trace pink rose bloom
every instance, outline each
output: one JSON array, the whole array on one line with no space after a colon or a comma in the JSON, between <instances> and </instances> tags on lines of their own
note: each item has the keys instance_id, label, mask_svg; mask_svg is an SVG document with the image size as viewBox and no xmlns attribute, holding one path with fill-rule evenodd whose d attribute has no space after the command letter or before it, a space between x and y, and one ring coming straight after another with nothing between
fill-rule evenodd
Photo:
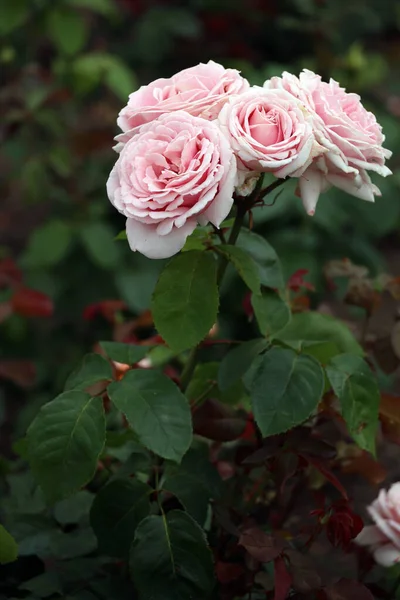
<instances>
[{"instance_id":1,"label":"pink rose bloom","mask_svg":"<svg viewBox=\"0 0 400 600\"><path fill-rule=\"evenodd\" d=\"M377 563L385 567L389 567L400 562L400 481L391 486L389 490L381 490L377 499L368 508L369 513L376 525L366 526L356 538L355 542L362 546L370 546L374 557Z\"/></svg>"},{"instance_id":2,"label":"pink rose bloom","mask_svg":"<svg viewBox=\"0 0 400 600\"><path fill-rule=\"evenodd\" d=\"M229 213L233 202L232 196L236 177L236 161L228 142L216 124L182 111L171 114L166 114L143 126L124 146L107 182L107 190L110 201L127 218L126 229L131 250L140 252L150 258L164 258L172 256L184 246L186 239L193 231L198 223L204 225L211 221L217 228Z\"/></svg>"},{"instance_id":3,"label":"pink rose bloom","mask_svg":"<svg viewBox=\"0 0 400 600\"><path fill-rule=\"evenodd\" d=\"M274 77L263 85L268 89L284 89L298 99L312 116L315 137L325 151L321 156L315 160L310 172L305 173L304 177L300 182L300 193L307 212L313 215L320 194L332 185L364 200L374 201L374 195L380 195L379 189L371 182L367 171L373 171L385 177L392 173L384 164L386 159L390 158L391 152L382 147L385 138L375 116L364 108L357 94L348 93L335 81L331 79L328 83L322 81L320 76L305 69L298 78L291 74L284 72L281 77Z\"/></svg>"},{"instance_id":4,"label":"pink rose bloom","mask_svg":"<svg viewBox=\"0 0 400 600\"><path fill-rule=\"evenodd\" d=\"M148 85L142 87L130 95L127 106L121 110L117 123L123 132L127 132L155 119L163 114L179 110L184 110L194 116L200 116L209 120L216 119L222 106L231 95L240 93L248 89L249 83L235 69L226 69L221 65L210 60L207 64L200 63L196 66L184 70L169 78L158 79ZM125 137L120 141L126 141Z\"/></svg>"},{"instance_id":5,"label":"pink rose bloom","mask_svg":"<svg viewBox=\"0 0 400 600\"><path fill-rule=\"evenodd\" d=\"M300 176L311 163L315 155L323 151L316 142L313 133L311 121L301 104L290 94L282 89L271 90L255 87L242 94L231 98L221 109L218 120L222 130L229 140L234 152L240 160L239 165L251 171L271 172L277 177Z\"/></svg>"}]
</instances>

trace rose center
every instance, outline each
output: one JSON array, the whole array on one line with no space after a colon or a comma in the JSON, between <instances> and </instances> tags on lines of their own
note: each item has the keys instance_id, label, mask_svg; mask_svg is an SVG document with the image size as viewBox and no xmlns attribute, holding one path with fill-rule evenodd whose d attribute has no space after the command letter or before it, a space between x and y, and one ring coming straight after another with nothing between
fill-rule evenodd
<instances>
[{"instance_id":1,"label":"rose center","mask_svg":"<svg viewBox=\"0 0 400 600\"><path fill-rule=\"evenodd\" d=\"M279 141L281 137L281 124L280 115L273 109L269 110L262 106L257 106L250 115L248 121L252 138L254 139L265 147L273 145Z\"/></svg>"}]
</instances>

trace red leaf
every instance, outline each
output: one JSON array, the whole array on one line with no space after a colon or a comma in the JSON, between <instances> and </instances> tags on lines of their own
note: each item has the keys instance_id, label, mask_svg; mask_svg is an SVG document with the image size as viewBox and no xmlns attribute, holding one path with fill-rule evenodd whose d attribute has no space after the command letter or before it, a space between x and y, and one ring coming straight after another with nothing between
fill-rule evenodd
<instances>
[{"instance_id":1,"label":"red leaf","mask_svg":"<svg viewBox=\"0 0 400 600\"><path fill-rule=\"evenodd\" d=\"M36 376L36 371L35 366L31 361L25 360L7 360L3 361L0 361L0 378L9 380L21 387L29 387L34 384Z\"/></svg>"},{"instance_id":2,"label":"red leaf","mask_svg":"<svg viewBox=\"0 0 400 600\"><path fill-rule=\"evenodd\" d=\"M6 287L18 284L22 281L22 276L21 272L17 266L11 258L6 258L0 261L0 289Z\"/></svg>"},{"instance_id":3,"label":"red leaf","mask_svg":"<svg viewBox=\"0 0 400 600\"><path fill-rule=\"evenodd\" d=\"M316 468L330 483L332 483L347 501L348 500L348 496L346 491L342 484L337 478L325 465L315 458L305 454L298 454L303 458L310 464Z\"/></svg>"},{"instance_id":4,"label":"red leaf","mask_svg":"<svg viewBox=\"0 0 400 600\"><path fill-rule=\"evenodd\" d=\"M354 580L342 579L340 581L324 590L327 598L327 600L374 600L372 593L362 584Z\"/></svg>"},{"instance_id":5,"label":"red leaf","mask_svg":"<svg viewBox=\"0 0 400 600\"><path fill-rule=\"evenodd\" d=\"M274 600L285 600L291 587L292 578L286 567L285 561L283 557L277 557L274 562L274 573L275 589Z\"/></svg>"},{"instance_id":6,"label":"red leaf","mask_svg":"<svg viewBox=\"0 0 400 600\"><path fill-rule=\"evenodd\" d=\"M12 313L12 307L10 302L4 302L0 304L0 323L1 323L7 319Z\"/></svg>"},{"instance_id":7,"label":"red leaf","mask_svg":"<svg viewBox=\"0 0 400 600\"><path fill-rule=\"evenodd\" d=\"M218 581L223 584L226 584L236 580L240 577L245 573L244 567L240 564L235 563L231 563L219 561L216 565L216 573Z\"/></svg>"},{"instance_id":8,"label":"red leaf","mask_svg":"<svg viewBox=\"0 0 400 600\"><path fill-rule=\"evenodd\" d=\"M287 286L290 290L297 292L302 288L307 289L313 291L315 288L311 283L304 280L304 276L308 274L310 270L304 269L300 269L291 275L288 281Z\"/></svg>"},{"instance_id":9,"label":"red leaf","mask_svg":"<svg viewBox=\"0 0 400 600\"><path fill-rule=\"evenodd\" d=\"M93 303L89 305L84 309L83 314L83 318L86 320L93 320L97 316L101 315L102 316L109 321L113 323L114 321L114 317L116 312L126 309L126 303L120 300L104 300L99 302Z\"/></svg>"},{"instance_id":10,"label":"red leaf","mask_svg":"<svg viewBox=\"0 0 400 600\"><path fill-rule=\"evenodd\" d=\"M13 311L21 316L30 317L50 317L53 313L53 302L49 297L41 292L27 288L21 287L14 294L11 299L11 303Z\"/></svg>"},{"instance_id":11,"label":"red leaf","mask_svg":"<svg viewBox=\"0 0 400 600\"><path fill-rule=\"evenodd\" d=\"M238 439L243 432L246 426L245 419L238 417L235 412L228 407L217 400L210 398L193 411L193 427L196 434L211 440L223 442L232 441Z\"/></svg>"},{"instance_id":12,"label":"red leaf","mask_svg":"<svg viewBox=\"0 0 400 600\"><path fill-rule=\"evenodd\" d=\"M243 532L240 536L238 544L244 547L252 557L261 562L270 562L280 555L284 548L282 541L266 533L257 527L253 527Z\"/></svg>"}]
</instances>

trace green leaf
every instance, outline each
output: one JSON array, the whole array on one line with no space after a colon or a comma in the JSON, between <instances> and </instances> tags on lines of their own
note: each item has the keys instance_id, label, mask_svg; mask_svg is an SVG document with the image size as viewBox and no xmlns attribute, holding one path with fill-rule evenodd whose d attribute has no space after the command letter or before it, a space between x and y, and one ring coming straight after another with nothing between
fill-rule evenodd
<instances>
[{"instance_id":1,"label":"green leaf","mask_svg":"<svg viewBox=\"0 0 400 600\"><path fill-rule=\"evenodd\" d=\"M138 591L140 600L185 600L191 598L198 600L207 600L210 596L214 587L214 572L212 556L201 528L197 524L190 516L183 512L175 510L164 515L147 517L137 528L131 551L130 567L133 580Z\"/></svg>"},{"instance_id":2,"label":"green leaf","mask_svg":"<svg viewBox=\"0 0 400 600\"><path fill-rule=\"evenodd\" d=\"M111 364L99 354L91 353L84 356L82 363L73 371L66 381L64 389L69 390L75 389L78 390L84 390L90 386L98 382L112 380L113 374Z\"/></svg>"},{"instance_id":3,"label":"green leaf","mask_svg":"<svg viewBox=\"0 0 400 600\"><path fill-rule=\"evenodd\" d=\"M13 562L17 560L18 554L18 546L16 542L9 532L0 523L0 564L5 564Z\"/></svg>"},{"instance_id":4,"label":"green leaf","mask_svg":"<svg viewBox=\"0 0 400 600\"><path fill-rule=\"evenodd\" d=\"M56 6L51 9L47 16L47 32L50 38L60 53L68 55L73 55L79 52L84 46L87 40L88 32L84 19L77 11L66 6Z\"/></svg>"},{"instance_id":5,"label":"green leaf","mask_svg":"<svg viewBox=\"0 0 400 600\"><path fill-rule=\"evenodd\" d=\"M74 7L91 10L91 11L96 12L105 16L115 14L116 10L116 6L113 0L67 0L68 4Z\"/></svg>"},{"instance_id":6,"label":"green leaf","mask_svg":"<svg viewBox=\"0 0 400 600\"><path fill-rule=\"evenodd\" d=\"M71 238L71 230L68 224L62 221L55 219L34 230L21 262L22 266L30 268L48 267L58 264L67 254L69 249Z\"/></svg>"},{"instance_id":7,"label":"green leaf","mask_svg":"<svg viewBox=\"0 0 400 600\"><path fill-rule=\"evenodd\" d=\"M242 230L237 241L237 246L245 250L251 256L258 266L260 282L263 286L280 289L284 287L284 282L280 262L278 257L272 246L261 236L247 230Z\"/></svg>"},{"instance_id":8,"label":"green leaf","mask_svg":"<svg viewBox=\"0 0 400 600\"><path fill-rule=\"evenodd\" d=\"M72 496L58 502L54 508L54 517L62 526L78 523L87 517L94 499L94 495L86 490L81 490Z\"/></svg>"},{"instance_id":9,"label":"green leaf","mask_svg":"<svg viewBox=\"0 0 400 600\"><path fill-rule=\"evenodd\" d=\"M354 439L361 448L375 454L375 442L378 424L378 418L380 398L380 394L376 379L366 362L359 356L348 354L343 354L333 358L326 369L327 374L332 387L340 402L342 413L351 434Z\"/></svg>"},{"instance_id":10,"label":"green leaf","mask_svg":"<svg viewBox=\"0 0 400 600\"><path fill-rule=\"evenodd\" d=\"M111 227L101 222L87 223L80 231L81 238L88 254L94 263L100 267L106 269L110 269L114 267L118 264L120 256L120 248L114 241L115 235Z\"/></svg>"},{"instance_id":11,"label":"green leaf","mask_svg":"<svg viewBox=\"0 0 400 600\"><path fill-rule=\"evenodd\" d=\"M4 35L9 33L24 23L28 17L31 9L31 4L29 0L12 0L14 1L0 3L0 34Z\"/></svg>"},{"instance_id":12,"label":"green leaf","mask_svg":"<svg viewBox=\"0 0 400 600\"><path fill-rule=\"evenodd\" d=\"M100 342L100 345L110 359L117 362L124 364L132 365L137 363L144 358L149 351L149 346L142 346L116 342Z\"/></svg>"},{"instance_id":13,"label":"green leaf","mask_svg":"<svg viewBox=\"0 0 400 600\"><path fill-rule=\"evenodd\" d=\"M236 246L223 244L215 247L216 251L226 257L233 265L249 289L255 294L260 293L260 275L258 266L250 254L241 248Z\"/></svg>"},{"instance_id":14,"label":"green leaf","mask_svg":"<svg viewBox=\"0 0 400 600\"><path fill-rule=\"evenodd\" d=\"M162 272L156 285L152 300L152 311L156 327L160 334L174 351L180 352L196 345L204 339L216 321L218 309L218 290L216 278L216 261L211 253L196 251L189 251L175 256L166 266Z\"/></svg>"},{"instance_id":15,"label":"green leaf","mask_svg":"<svg viewBox=\"0 0 400 600\"><path fill-rule=\"evenodd\" d=\"M302 348L310 342L331 342L335 344L339 353L349 353L362 356L364 352L362 348L355 339L347 326L339 320L327 315L312 311L294 314L289 324L275 337L280 340L298 349Z\"/></svg>"},{"instance_id":16,"label":"green leaf","mask_svg":"<svg viewBox=\"0 0 400 600\"><path fill-rule=\"evenodd\" d=\"M221 361L218 374L218 384L221 390L227 390L236 381L242 378L249 368L256 357L268 347L268 342L264 339L256 339L247 341L233 348Z\"/></svg>"},{"instance_id":17,"label":"green leaf","mask_svg":"<svg viewBox=\"0 0 400 600\"><path fill-rule=\"evenodd\" d=\"M258 365L251 383L250 392L255 419L264 437L284 432L306 420L316 408L321 398L324 387L324 375L321 367L315 359L309 356L298 354L292 350L275 347L258 358Z\"/></svg>"},{"instance_id":18,"label":"green leaf","mask_svg":"<svg viewBox=\"0 0 400 600\"><path fill-rule=\"evenodd\" d=\"M289 322L291 317L291 313L288 304L273 290L264 289L261 295L255 294L252 295L251 301L260 331L265 337L270 338L283 329Z\"/></svg>"},{"instance_id":19,"label":"green leaf","mask_svg":"<svg viewBox=\"0 0 400 600\"><path fill-rule=\"evenodd\" d=\"M195 401L204 395L217 399L224 403L233 405L239 403L246 394L245 390L239 378L231 381L229 386L223 390L219 389L218 384L219 362L209 362L207 363L201 363L196 366L193 376L186 390L186 395L189 400Z\"/></svg>"},{"instance_id":20,"label":"green leaf","mask_svg":"<svg viewBox=\"0 0 400 600\"><path fill-rule=\"evenodd\" d=\"M161 457L179 462L189 447L192 439L192 427L190 409L186 398L174 383L166 376L153 370L134 370L128 372L121 381L113 383L108 387L108 392L112 401L118 409L124 413L132 428L143 445Z\"/></svg>"},{"instance_id":21,"label":"green leaf","mask_svg":"<svg viewBox=\"0 0 400 600\"><path fill-rule=\"evenodd\" d=\"M59 594L62 595L62 586L58 574L53 571L49 571L41 574L20 584L20 589L27 590L33 593L35 597L46 598L55 594Z\"/></svg>"},{"instance_id":22,"label":"green leaf","mask_svg":"<svg viewBox=\"0 0 400 600\"><path fill-rule=\"evenodd\" d=\"M207 516L208 508L211 496L209 491L197 478L195 473L179 473L168 475L162 486L163 489L175 495L188 513L197 521L200 526L204 526Z\"/></svg>"},{"instance_id":23,"label":"green leaf","mask_svg":"<svg viewBox=\"0 0 400 600\"><path fill-rule=\"evenodd\" d=\"M128 97L137 87L137 83L133 73L127 65L117 57L112 57L113 59L112 63L107 70L105 76L105 83L122 101L126 101Z\"/></svg>"},{"instance_id":24,"label":"green leaf","mask_svg":"<svg viewBox=\"0 0 400 600\"><path fill-rule=\"evenodd\" d=\"M92 479L96 469L98 459L102 451L105 441L105 418L102 397L91 398L89 394L75 390L71 390L62 394L49 403L43 406L29 428L27 434L29 459L33 473L49 502L54 502L64 498L76 491Z\"/></svg>"},{"instance_id":25,"label":"green leaf","mask_svg":"<svg viewBox=\"0 0 400 600\"><path fill-rule=\"evenodd\" d=\"M126 558L129 554L129 550L135 534L136 527L149 513L150 507L149 496L152 490L149 486L135 479L116 479L105 486L97 493L90 515L90 522L98 540L100 552L113 556Z\"/></svg>"}]
</instances>

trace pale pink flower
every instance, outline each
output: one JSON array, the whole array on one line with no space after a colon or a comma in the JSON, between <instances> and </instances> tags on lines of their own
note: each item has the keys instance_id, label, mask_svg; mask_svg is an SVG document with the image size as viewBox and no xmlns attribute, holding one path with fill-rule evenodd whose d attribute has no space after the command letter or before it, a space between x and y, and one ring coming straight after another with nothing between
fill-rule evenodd
<instances>
[{"instance_id":1,"label":"pale pink flower","mask_svg":"<svg viewBox=\"0 0 400 600\"><path fill-rule=\"evenodd\" d=\"M195 66L179 72L170 78L158 79L134 92L130 96L126 107L121 110L117 123L124 133L135 129L141 125L151 121L163 114L179 110L184 110L195 116L200 116L209 120L216 119L222 106L231 95L240 93L249 88L249 84L236 69L227 69L212 60L205 64L201 63ZM120 141L125 141L127 136L121 137Z\"/></svg>"},{"instance_id":2,"label":"pale pink flower","mask_svg":"<svg viewBox=\"0 0 400 600\"><path fill-rule=\"evenodd\" d=\"M291 94L282 89L270 90L258 87L254 87L248 91L232 98L222 107L218 120L223 132L229 140L234 152L239 159L239 166L252 172L252 178L255 172L271 172L277 177L300 176L312 162L313 158L324 150L315 142L310 116L300 103Z\"/></svg>"},{"instance_id":3,"label":"pale pink flower","mask_svg":"<svg viewBox=\"0 0 400 600\"><path fill-rule=\"evenodd\" d=\"M367 171L373 171L384 177L392 173L384 164L391 155L390 151L382 147L385 138L374 114L366 110L357 94L346 92L333 78L327 83L322 81L320 76L305 69L299 78L291 74L284 72L281 77L274 77L263 85L268 89L284 89L298 99L312 116L314 133L318 142L326 151L315 160L300 182L300 193L307 212L314 214L316 204L320 193L332 185L341 189L352 195L368 201L374 201L374 197L380 194L379 189L371 182ZM318 171L323 175L318 175Z\"/></svg>"},{"instance_id":4,"label":"pale pink flower","mask_svg":"<svg viewBox=\"0 0 400 600\"><path fill-rule=\"evenodd\" d=\"M369 513L376 525L365 526L355 540L356 543L362 546L366 546L370 548L377 563L386 567L390 567L400 562L400 481L391 486L388 491L381 490L376 500L368 508Z\"/></svg>"},{"instance_id":5,"label":"pale pink flower","mask_svg":"<svg viewBox=\"0 0 400 600\"><path fill-rule=\"evenodd\" d=\"M215 122L195 117L184 111L166 114L145 125L124 145L107 183L108 196L113 205L127 217L126 230L131 250L140 252L150 258L167 258L178 252L198 223L204 225L211 221L217 228L229 213L233 202L232 198L236 176L236 161L228 142Z\"/></svg>"}]
</instances>

